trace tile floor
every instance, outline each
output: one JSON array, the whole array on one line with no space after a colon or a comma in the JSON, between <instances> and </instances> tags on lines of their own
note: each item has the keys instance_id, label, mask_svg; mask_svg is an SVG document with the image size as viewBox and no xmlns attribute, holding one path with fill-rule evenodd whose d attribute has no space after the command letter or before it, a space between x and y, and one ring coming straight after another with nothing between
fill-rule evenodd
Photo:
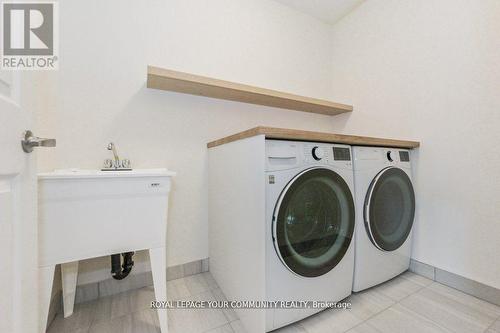
<instances>
[{"instance_id":1,"label":"tile floor","mask_svg":"<svg viewBox=\"0 0 500 333\"><path fill-rule=\"evenodd\" d=\"M341 310L326 310L302 321L276 331L278 333L325 333L346 332L350 333L451 332L475 332L500 333L500 307L483 301L410 272L406 273L384 284L350 296L351 309ZM150 302L154 297L153 287L146 287L75 306L75 314L65 320L59 314L49 328L48 333L109 333L113 332L134 333L159 333L157 313L149 308ZM169 333L234 333L245 332L238 318L233 310L212 309L196 310L175 309L169 310ZM203 273L167 282L169 300L182 299L205 300L221 300L225 298L210 273Z\"/></svg>"}]
</instances>

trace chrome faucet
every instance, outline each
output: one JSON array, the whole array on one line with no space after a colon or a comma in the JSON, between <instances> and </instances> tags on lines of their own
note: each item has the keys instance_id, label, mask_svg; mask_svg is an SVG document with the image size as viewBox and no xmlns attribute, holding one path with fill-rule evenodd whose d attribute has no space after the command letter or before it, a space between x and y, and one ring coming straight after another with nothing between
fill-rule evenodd
<instances>
[{"instance_id":1,"label":"chrome faucet","mask_svg":"<svg viewBox=\"0 0 500 333\"><path fill-rule=\"evenodd\" d=\"M110 142L107 147L108 150L112 151L114 158L115 159L106 159L104 163L104 168L101 170L131 170L131 165L130 160L126 159L121 160L117 152L116 145L112 142Z\"/></svg>"},{"instance_id":2,"label":"chrome faucet","mask_svg":"<svg viewBox=\"0 0 500 333\"><path fill-rule=\"evenodd\" d=\"M108 150L111 150L114 156L115 165L119 165L120 163L120 159L117 152L115 144L112 142L110 142L107 147Z\"/></svg>"}]
</instances>

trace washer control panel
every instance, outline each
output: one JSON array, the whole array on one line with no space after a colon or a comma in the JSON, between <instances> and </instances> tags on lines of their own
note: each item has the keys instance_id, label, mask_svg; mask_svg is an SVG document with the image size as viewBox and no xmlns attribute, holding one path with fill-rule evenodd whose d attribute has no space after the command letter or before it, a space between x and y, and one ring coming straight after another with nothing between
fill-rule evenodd
<instances>
[{"instance_id":1,"label":"washer control panel","mask_svg":"<svg viewBox=\"0 0 500 333\"><path fill-rule=\"evenodd\" d=\"M334 160L339 161L351 161L351 149L348 147L344 147L334 146L333 148L333 152Z\"/></svg>"},{"instance_id":2,"label":"washer control panel","mask_svg":"<svg viewBox=\"0 0 500 333\"><path fill-rule=\"evenodd\" d=\"M323 164L329 164L330 160L332 160L332 154L329 150L324 144L304 142L303 145L304 162L307 163L318 164L316 163Z\"/></svg>"},{"instance_id":3,"label":"washer control panel","mask_svg":"<svg viewBox=\"0 0 500 333\"><path fill-rule=\"evenodd\" d=\"M266 139L266 170L269 171L289 169L304 165L327 165L352 168L352 150L350 146L341 144L337 144L313 142L299 142L280 140Z\"/></svg>"},{"instance_id":4,"label":"washer control panel","mask_svg":"<svg viewBox=\"0 0 500 333\"><path fill-rule=\"evenodd\" d=\"M331 165L340 163L349 165L351 163L351 148L346 145L341 145L322 143L313 143L303 142L304 163L321 164L329 164Z\"/></svg>"}]
</instances>

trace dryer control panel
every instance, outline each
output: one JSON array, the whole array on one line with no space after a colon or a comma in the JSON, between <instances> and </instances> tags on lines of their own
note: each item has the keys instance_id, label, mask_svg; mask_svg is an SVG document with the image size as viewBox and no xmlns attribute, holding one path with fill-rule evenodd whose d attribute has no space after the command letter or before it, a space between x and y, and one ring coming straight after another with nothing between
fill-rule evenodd
<instances>
[{"instance_id":1,"label":"dryer control panel","mask_svg":"<svg viewBox=\"0 0 500 333\"><path fill-rule=\"evenodd\" d=\"M411 168L411 158L409 150L396 148L372 147L355 147L353 152L354 158L354 166L356 169L363 168L370 168L372 165L377 166L381 163L383 163L387 166L395 166L408 169Z\"/></svg>"}]
</instances>

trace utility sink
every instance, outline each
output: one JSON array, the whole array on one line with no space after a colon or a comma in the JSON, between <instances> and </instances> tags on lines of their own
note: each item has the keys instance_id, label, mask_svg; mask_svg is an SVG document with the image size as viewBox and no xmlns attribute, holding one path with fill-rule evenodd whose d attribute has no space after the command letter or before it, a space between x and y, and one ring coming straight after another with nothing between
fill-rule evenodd
<instances>
[{"instance_id":1,"label":"utility sink","mask_svg":"<svg viewBox=\"0 0 500 333\"><path fill-rule=\"evenodd\" d=\"M55 265L62 264L63 295L65 317L72 314L79 260L141 250L149 250L151 259L155 289L163 289L166 282L166 261L165 250L166 244L168 197L171 186L171 179L176 173L163 169L139 169L128 171L111 171L71 169L39 174L39 266L46 283L51 286ZM166 300L166 295L157 296L158 300ZM50 298L50 292L48 298L42 301L48 304Z\"/></svg>"},{"instance_id":2,"label":"utility sink","mask_svg":"<svg viewBox=\"0 0 500 333\"><path fill-rule=\"evenodd\" d=\"M165 246L168 195L170 188L170 180L174 173L163 169L140 169L129 171L107 171L70 169L39 174L39 223L40 247L39 262L41 266L143 249Z\"/></svg>"}]
</instances>

